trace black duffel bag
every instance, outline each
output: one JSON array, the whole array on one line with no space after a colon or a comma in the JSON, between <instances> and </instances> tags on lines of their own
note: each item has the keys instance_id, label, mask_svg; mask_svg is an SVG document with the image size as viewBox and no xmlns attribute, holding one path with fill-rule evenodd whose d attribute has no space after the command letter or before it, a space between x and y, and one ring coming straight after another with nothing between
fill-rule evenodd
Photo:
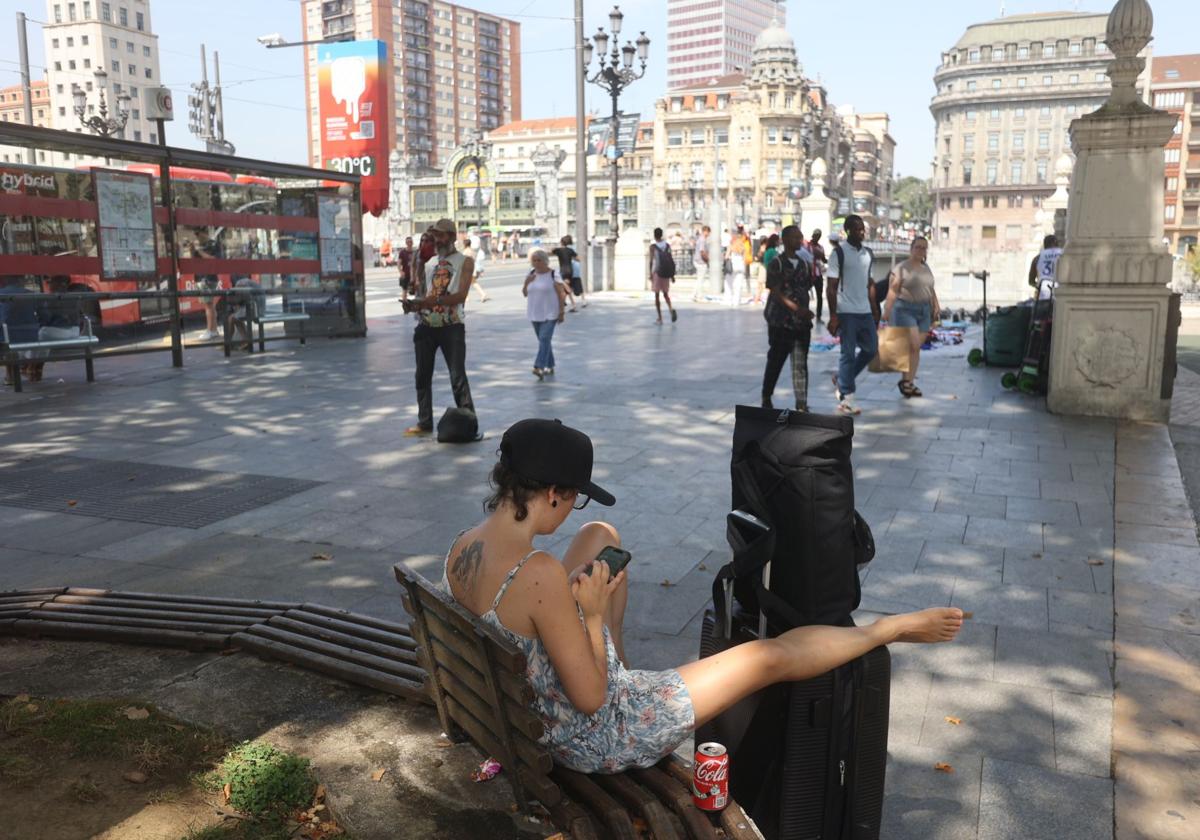
<instances>
[{"instance_id":1,"label":"black duffel bag","mask_svg":"<svg viewBox=\"0 0 1200 840\"><path fill-rule=\"evenodd\" d=\"M754 515L769 527L769 532L755 537L730 529L729 537L735 560L720 571L714 584L714 604L720 604L716 596L727 580L733 582L735 600L749 614L764 613L772 636L794 627L815 624L848 625L861 597L858 568L873 557L874 546L868 525L855 511L853 476L850 459L853 434L852 418L737 406L732 459L732 508ZM769 585L763 585L762 570L769 562L771 570Z\"/></svg>"},{"instance_id":2,"label":"black duffel bag","mask_svg":"<svg viewBox=\"0 0 1200 840\"><path fill-rule=\"evenodd\" d=\"M466 409L448 408L437 424L437 439L439 443L465 443L474 442L482 439L478 429L478 422L475 412Z\"/></svg>"}]
</instances>

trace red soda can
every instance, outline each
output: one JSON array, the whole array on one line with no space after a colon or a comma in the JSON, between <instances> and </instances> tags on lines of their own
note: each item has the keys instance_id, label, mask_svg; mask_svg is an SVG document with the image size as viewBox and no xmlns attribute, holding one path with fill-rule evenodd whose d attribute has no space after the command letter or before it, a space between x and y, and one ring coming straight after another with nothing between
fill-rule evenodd
<instances>
[{"instance_id":1,"label":"red soda can","mask_svg":"<svg viewBox=\"0 0 1200 840\"><path fill-rule=\"evenodd\" d=\"M694 760L693 787L693 802L698 809L706 811L720 811L728 805L729 775L729 757L726 748L718 743L710 742L699 745L696 749Z\"/></svg>"}]
</instances>

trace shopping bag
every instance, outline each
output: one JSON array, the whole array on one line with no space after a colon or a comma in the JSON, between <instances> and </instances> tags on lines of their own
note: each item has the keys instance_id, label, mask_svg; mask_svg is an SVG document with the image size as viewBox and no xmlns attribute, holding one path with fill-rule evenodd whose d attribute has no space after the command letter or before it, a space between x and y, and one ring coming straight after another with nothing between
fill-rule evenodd
<instances>
[{"instance_id":1,"label":"shopping bag","mask_svg":"<svg viewBox=\"0 0 1200 840\"><path fill-rule=\"evenodd\" d=\"M909 328L895 327L884 327L878 333L878 352L869 364L869 371L877 373L890 372L888 371L907 373L909 368L910 332Z\"/></svg>"}]
</instances>

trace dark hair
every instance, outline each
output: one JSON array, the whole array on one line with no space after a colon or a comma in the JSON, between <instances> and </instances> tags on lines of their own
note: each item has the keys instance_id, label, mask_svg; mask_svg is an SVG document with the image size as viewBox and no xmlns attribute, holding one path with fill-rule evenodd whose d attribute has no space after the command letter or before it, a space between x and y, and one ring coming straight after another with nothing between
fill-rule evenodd
<instances>
[{"instance_id":1,"label":"dark hair","mask_svg":"<svg viewBox=\"0 0 1200 840\"><path fill-rule=\"evenodd\" d=\"M1043 241L1043 248L1048 249L1058 247L1058 240L1056 235L1050 234L1045 237Z\"/></svg>"},{"instance_id":2,"label":"dark hair","mask_svg":"<svg viewBox=\"0 0 1200 840\"><path fill-rule=\"evenodd\" d=\"M573 244L573 238L569 234L561 238L561 245L569 247Z\"/></svg>"},{"instance_id":3,"label":"dark hair","mask_svg":"<svg viewBox=\"0 0 1200 840\"><path fill-rule=\"evenodd\" d=\"M500 459L494 467L489 477L489 485L493 492L483 501L486 512L493 513L506 501L510 501L515 509L515 518L519 523L528 517L528 505L532 498L552 486L525 478L517 474ZM574 488L558 487L560 491L568 492Z\"/></svg>"},{"instance_id":4,"label":"dark hair","mask_svg":"<svg viewBox=\"0 0 1200 840\"><path fill-rule=\"evenodd\" d=\"M844 229L848 230L853 222L857 222L861 224L864 224L862 217L856 214L851 214L846 217L843 224Z\"/></svg>"},{"instance_id":5,"label":"dark hair","mask_svg":"<svg viewBox=\"0 0 1200 840\"><path fill-rule=\"evenodd\" d=\"M655 228L653 232L655 239L661 239L663 235L663 230L660 228Z\"/></svg>"},{"instance_id":6,"label":"dark hair","mask_svg":"<svg viewBox=\"0 0 1200 840\"><path fill-rule=\"evenodd\" d=\"M799 235L803 241L803 234L800 228L796 225L787 225L781 232L781 238L791 233Z\"/></svg>"},{"instance_id":7,"label":"dark hair","mask_svg":"<svg viewBox=\"0 0 1200 840\"><path fill-rule=\"evenodd\" d=\"M779 234L773 233L767 238L767 248L777 248L779 244L780 240Z\"/></svg>"}]
</instances>

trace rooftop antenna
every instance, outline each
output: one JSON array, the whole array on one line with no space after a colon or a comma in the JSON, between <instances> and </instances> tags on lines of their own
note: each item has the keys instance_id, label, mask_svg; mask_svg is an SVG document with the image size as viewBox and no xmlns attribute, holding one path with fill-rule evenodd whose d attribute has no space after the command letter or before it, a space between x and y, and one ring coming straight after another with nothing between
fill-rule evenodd
<instances>
[{"instance_id":1,"label":"rooftop antenna","mask_svg":"<svg viewBox=\"0 0 1200 840\"><path fill-rule=\"evenodd\" d=\"M1002 1L1000 4L1000 16L1001 18L1005 17L1006 13L1006 4ZM1076 6L1078 6L1078 2L1076 2Z\"/></svg>"}]
</instances>

